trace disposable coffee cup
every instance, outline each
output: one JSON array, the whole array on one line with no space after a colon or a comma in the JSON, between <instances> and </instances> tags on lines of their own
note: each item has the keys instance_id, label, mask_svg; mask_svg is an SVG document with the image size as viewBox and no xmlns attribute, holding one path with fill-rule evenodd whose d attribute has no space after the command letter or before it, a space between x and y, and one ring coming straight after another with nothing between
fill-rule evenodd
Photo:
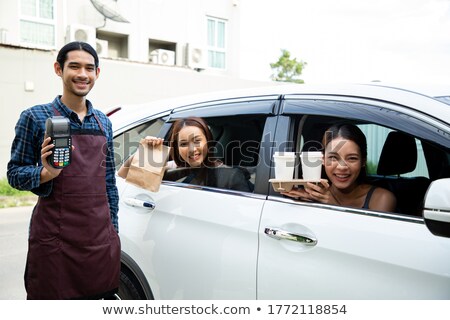
<instances>
[{"instance_id":1,"label":"disposable coffee cup","mask_svg":"<svg viewBox=\"0 0 450 320\"><path fill-rule=\"evenodd\" d=\"M322 152L315 151L311 152L302 152L300 155L301 162L303 175L303 180L315 181L319 181L321 179L322 163L323 156Z\"/></svg>"},{"instance_id":2,"label":"disposable coffee cup","mask_svg":"<svg viewBox=\"0 0 450 320\"><path fill-rule=\"evenodd\" d=\"M293 178L296 157L295 152L275 152L273 156L274 163L275 167L275 179L280 180L292 180Z\"/></svg>"}]
</instances>

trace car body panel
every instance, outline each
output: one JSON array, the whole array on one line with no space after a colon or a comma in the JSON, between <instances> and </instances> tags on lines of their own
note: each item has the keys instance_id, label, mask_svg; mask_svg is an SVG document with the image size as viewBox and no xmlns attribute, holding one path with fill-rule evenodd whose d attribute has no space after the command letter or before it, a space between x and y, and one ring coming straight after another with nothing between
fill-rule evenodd
<instances>
[{"instance_id":1,"label":"car body panel","mask_svg":"<svg viewBox=\"0 0 450 320\"><path fill-rule=\"evenodd\" d=\"M259 234L260 238L260 247L258 261L258 299L358 299L363 295L365 299L437 299L450 296L449 261L450 239L434 237L420 220L393 215L384 218L376 217L373 212L367 214L362 210L353 210L349 209L341 211L321 205L295 203L291 200L275 201L268 200L264 207ZM290 240L278 240L267 236L263 230L268 227L298 234L307 234L317 239L317 245L309 246Z\"/></svg>"},{"instance_id":2,"label":"car body panel","mask_svg":"<svg viewBox=\"0 0 450 320\"><path fill-rule=\"evenodd\" d=\"M163 184L159 192L154 193L129 185L123 186L120 204L121 219L133 222L122 225L121 236L123 250L141 266L151 287L155 299L256 299L256 266L258 242L257 235L260 215L264 201L257 197L248 197L220 192L210 192L194 188L186 188ZM156 206L154 210L131 208L123 201L129 197L152 201Z\"/></svg>"}]
</instances>

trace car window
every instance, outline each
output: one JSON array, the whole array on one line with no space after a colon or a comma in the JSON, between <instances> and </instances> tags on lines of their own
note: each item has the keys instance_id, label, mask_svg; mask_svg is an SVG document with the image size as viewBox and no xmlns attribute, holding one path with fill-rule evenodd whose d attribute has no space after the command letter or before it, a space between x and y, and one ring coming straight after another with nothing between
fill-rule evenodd
<instances>
[{"instance_id":1,"label":"car window","mask_svg":"<svg viewBox=\"0 0 450 320\"><path fill-rule=\"evenodd\" d=\"M139 143L141 139L147 136L158 136L161 129L164 124L164 119L156 119L144 123L128 130L118 135L113 139L114 145L116 170L118 170L125 159L126 159L137 150Z\"/></svg>"},{"instance_id":2,"label":"car window","mask_svg":"<svg viewBox=\"0 0 450 320\"><path fill-rule=\"evenodd\" d=\"M362 130L366 137L368 146L367 177L369 183L390 190L397 198L397 213L418 216L422 216L423 202L428 185L434 180L450 176L450 141L440 134L441 130L434 128L428 123L402 114L398 112L392 113L390 117L386 117L387 111L382 108L375 109L362 104L358 106L354 103L347 105L342 100L338 103L342 111L334 109L328 112L317 103L317 109L312 110L313 103L309 101L306 110L307 114L291 116L291 124L290 137L294 142L296 153L305 150L323 150L322 137L327 128L336 123L345 122L355 124ZM296 166L296 177L302 177L301 166ZM339 113L345 115L340 118ZM301 107L299 102L298 106L300 111ZM420 122L418 126L412 125ZM352 108L355 112L351 112Z\"/></svg>"},{"instance_id":3,"label":"car window","mask_svg":"<svg viewBox=\"0 0 450 320\"><path fill-rule=\"evenodd\" d=\"M434 98L436 99L449 105L450 105L450 96L438 96Z\"/></svg>"},{"instance_id":4,"label":"car window","mask_svg":"<svg viewBox=\"0 0 450 320\"><path fill-rule=\"evenodd\" d=\"M242 167L237 167L219 166L221 167L207 168L171 168L165 171L163 180L193 185L211 187L215 188L246 192L254 192L254 184L252 181L250 171Z\"/></svg>"},{"instance_id":5,"label":"car window","mask_svg":"<svg viewBox=\"0 0 450 320\"><path fill-rule=\"evenodd\" d=\"M381 155L384 143L389 135L393 130L376 124L359 124L358 126L366 136L367 140L368 155L367 164L367 171L369 175L377 173L378 161ZM416 146L417 154L417 160L415 169L413 171L399 174L400 177L412 177L421 176L429 178L428 170L421 141L414 137L414 142Z\"/></svg>"},{"instance_id":6,"label":"car window","mask_svg":"<svg viewBox=\"0 0 450 320\"><path fill-rule=\"evenodd\" d=\"M212 133L214 141L212 146L215 159L219 160L223 165L217 168L208 168L208 170L186 169L169 170L162 180L191 184L207 186L218 188L249 192L253 192L257 177L257 169L259 161L260 146L267 115L232 115L234 116L214 117L204 117Z\"/></svg>"}]
</instances>

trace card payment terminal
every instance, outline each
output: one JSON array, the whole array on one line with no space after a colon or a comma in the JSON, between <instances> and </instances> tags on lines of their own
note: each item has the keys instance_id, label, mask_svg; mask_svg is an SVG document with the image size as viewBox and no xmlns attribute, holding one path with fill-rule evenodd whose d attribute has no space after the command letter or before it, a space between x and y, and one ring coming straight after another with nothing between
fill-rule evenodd
<instances>
[{"instance_id":1,"label":"card payment terminal","mask_svg":"<svg viewBox=\"0 0 450 320\"><path fill-rule=\"evenodd\" d=\"M52 154L47 158L50 165L54 167L60 169L65 167L69 165L71 161L72 146L72 142L70 130L70 124L69 120L65 117L59 116L54 116L47 119L46 122L46 136L51 138L50 144L54 144L54 148L51 150Z\"/></svg>"}]
</instances>

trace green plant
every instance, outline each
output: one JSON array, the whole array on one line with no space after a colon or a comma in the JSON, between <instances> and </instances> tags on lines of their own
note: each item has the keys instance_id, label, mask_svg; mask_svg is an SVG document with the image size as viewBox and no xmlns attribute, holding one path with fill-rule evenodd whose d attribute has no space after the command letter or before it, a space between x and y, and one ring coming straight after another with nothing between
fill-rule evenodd
<instances>
[{"instance_id":1,"label":"green plant","mask_svg":"<svg viewBox=\"0 0 450 320\"><path fill-rule=\"evenodd\" d=\"M28 196L32 194L31 192L27 191L20 191L10 186L6 178L2 178L1 180L0 178L0 195L5 196Z\"/></svg>"},{"instance_id":2,"label":"green plant","mask_svg":"<svg viewBox=\"0 0 450 320\"><path fill-rule=\"evenodd\" d=\"M281 55L276 63L271 63L270 66L275 73L271 76L272 80L282 82L287 82L303 84L305 82L299 78L303 71L307 63L301 60L299 61L295 58L291 59L291 55L288 50L282 49L281 51Z\"/></svg>"},{"instance_id":3,"label":"green plant","mask_svg":"<svg viewBox=\"0 0 450 320\"><path fill-rule=\"evenodd\" d=\"M31 192L27 191L20 191L10 186L5 177L0 180L0 208L16 207L21 206L30 206L35 204L37 200L37 196Z\"/></svg>"},{"instance_id":4,"label":"green plant","mask_svg":"<svg viewBox=\"0 0 450 320\"><path fill-rule=\"evenodd\" d=\"M377 172L377 165L376 163L368 162L366 164L366 170L367 174L372 175L376 174Z\"/></svg>"}]
</instances>

